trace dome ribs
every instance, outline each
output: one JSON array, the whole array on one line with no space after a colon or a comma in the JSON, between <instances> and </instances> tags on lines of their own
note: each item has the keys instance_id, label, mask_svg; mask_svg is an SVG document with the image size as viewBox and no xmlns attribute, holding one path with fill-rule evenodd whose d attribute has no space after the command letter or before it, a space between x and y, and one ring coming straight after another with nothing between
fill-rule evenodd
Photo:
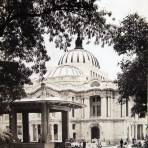
<instances>
[{"instance_id":1,"label":"dome ribs","mask_svg":"<svg viewBox=\"0 0 148 148\"><path fill-rule=\"evenodd\" d=\"M59 65L65 65L63 64L67 65L71 65L71 64L73 65L75 63L81 63L79 64L85 63L89 64L89 62L92 66L96 66L95 67L100 69L100 67L99 63L97 59L93 54L86 50L82 49L76 49L78 50L72 49L74 50L71 50L67 52L60 58L58 66Z\"/></svg>"}]
</instances>

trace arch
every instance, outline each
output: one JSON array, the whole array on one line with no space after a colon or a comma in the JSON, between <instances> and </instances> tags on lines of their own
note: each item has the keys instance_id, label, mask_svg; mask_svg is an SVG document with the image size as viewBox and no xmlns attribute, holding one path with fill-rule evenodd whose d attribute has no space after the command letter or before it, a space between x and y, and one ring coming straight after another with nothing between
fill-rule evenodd
<instances>
[{"instance_id":1,"label":"arch","mask_svg":"<svg viewBox=\"0 0 148 148\"><path fill-rule=\"evenodd\" d=\"M91 139L100 139L100 128L97 126L92 126L91 129Z\"/></svg>"}]
</instances>

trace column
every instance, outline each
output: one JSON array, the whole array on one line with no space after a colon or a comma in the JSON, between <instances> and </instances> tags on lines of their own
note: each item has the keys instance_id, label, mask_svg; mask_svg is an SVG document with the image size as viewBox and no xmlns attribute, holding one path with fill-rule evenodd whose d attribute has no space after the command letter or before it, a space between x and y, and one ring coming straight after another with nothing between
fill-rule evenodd
<instances>
[{"instance_id":1,"label":"column","mask_svg":"<svg viewBox=\"0 0 148 148\"><path fill-rule=\"evenodd\" d=\"M10 131L15 139L16 137L17 139L17 114L14 110L13 107L11 111L9 114L9 125Z\"/></svg>"},{"instance_id":2,"label":"column","mask_svg":"<svg viewBox=\"0 0 148 148\"><path fill-rule=\"evenodd\" d=\"M28 141L29 143L29 113L28 112L24 112L22 113L22 117L23 131L23 142L27 143Z\"/></svg>"},{"instance_id":3,"label":"column","mask_svg":"<svg viewBox=\"0 0 148 148\"><path fill-rule=\"evenodd\" d=\"M54 130L53 126L55 125L51 124L50 123L48 131L50 131L50 140L53 141L54 141Z\"/></svg>"},{"instance_id":4,"label":"column","mask_svg":"<svg viewBox=\"0 0 148 148\"><path fill-rule=\"evenodd\" d=\"M137 124L134 126L136 126L135 130L136 138L137 140Z\"/></svg>"},{"instance_id":5,"label":"column","mask_svg":"<svg viewBox=\"0 0 148 148\"><path fill-rule=\"evenodd\" d=\"M107 98L103 97L101 99L101 117L105 118L106 116L106 99Z\"/></svg>"},{"instance_id":6,"label":"column","mask_svg":"<svg viewBox=\"0 0 148 148\"><path fill-rule=\"evenodd\" d=\"M114 98L110 97L110 117L112 117L112 99Z\"/></svg>"},{"instance_id":7,"label":"column","mask_svg":"<svg viewBox=\"0 0 148 148\"><path fill-rule=\"evenodd\" d=\"M63 111L62 114L62 142L65 142L67 138L68 140L69 136L68 138L69 128L69 118L68 111Z\"/></svg>"},{"instance_id":8,"label":"column","mask_svg":"<svg viewBox=\"0 0 148 148\"><path fill-rule=\"evenodd\" d=\"M57 124L59 125L58 132L58 140L61 141L62 141L62 131L61 133L62 129L62 125L61 124Z\"/></svg>"},{"instance_id":9,"label":"column","mask_svg":"<svg viewBox=\"0 0 148 148\"><path fill-rule=\"evenodd\" d=\"M146 126L147 125L143 124L143 133L144 139L146 136Z\"/></svg>"},{"instance_id":10,"label":"column","mask_svg":"<svg viewBox=\"0 0 148 148\"><path fill-rule=\"evenodd\" d=\"M41 133L41 142L44 143L48 143L50 139L49 135L48 137L48 133L49 129L48 131L49 116L49 109L46 103L43 103L42 106L41 122L41 130L42 128Z\"/></svg>"}]
</instances>

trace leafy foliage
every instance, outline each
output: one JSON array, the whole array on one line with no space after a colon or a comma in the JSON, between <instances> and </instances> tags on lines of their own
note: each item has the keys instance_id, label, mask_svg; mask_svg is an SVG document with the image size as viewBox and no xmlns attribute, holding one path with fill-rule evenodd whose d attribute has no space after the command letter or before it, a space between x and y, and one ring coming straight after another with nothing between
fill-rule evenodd
<instances>
[{"instance_id":1,"label":"leafy foliage","mask_svg":"<svg viewBox=\"0 0 148 148\"><path fill-rule=\"evenodd\" d=\"M135 105L132 109L133 113L136 113L141 117L145 116L146 111L147 107L147 78L146 79L148 70L147 72L148 67L147 63L148 55L148 24L144 18L142 18L137 14L134 14L127 16L122 22L120 26L117 30L113 40L114 44L114 48L119 54L119 55L123 54L127 54L127 59L122 61L120 64L121 64L121 68L123 73L119 74L118 77L119 90L121 94L122 98L126 98L127 99L131 96L135 97L134 98Z\"/></svg>"},{"instance_id":2,"label":"leafy foliage","mask_svg":"<svg viewBox=\"0 0 148 148\"><path fill-rule=\"evenodd\" d=\"M110 24L106 24L106 20L105 17L112 14L103 10L99 10L95 4L95 0L32 0L0 0L0 60L7 62L17 62L21 68L18 75L8 67L8 72L4 71L4 77L10 74L15 77L8 79L13 83L13 79L18 79L18 83L19 81L21 82L16 84L20 87L16 88L22 87L30 81L29 78L32 72L40 73L40 75L43 79L43 76L46 72L46 68L45 64L50 58L47 54L44 43L44 39L43 34L47 33L50 37L49 40L55 42L56 46L61 49L66 50L71 45L72 37L73 35L81 32L85 37L89 39L93 37L96 37L95 43L102 41L102 46L105 43L110 43L110 38L112 35L113 28ZM18 93L18 96L24 94L24 90L19 91L19 88L16 92L15 86L10 85L7 80L8 84L5 85L1 83L1 85L6 87L6 89L8 85L8 90L2 89L3 94L7 94L4 92L12 92L14 87L15 94ZM32 63L28 67L22 63ZM12 98L8 96L3 96L10 100ZM20 80L17 76L22 75ZM14 99L13 100L17 98L13 94Z\"/></svg>"},{"instance_id":3,"label":"leafy foliage","mask_svg":"<svg viewBox=\"0 0 148 148\"><path fill-rule=\"evenodd\" d=\"M14 62L2 62L1 60L0 65L0 95L2 101L7 101L7 100L11 102L12 101L20 98L25 96L24 84L31 84L31 80L27 78L31 75L32 72L27 68L26 69L24 64L20 65L18 63Z\"/></svg>"},{"instance_id":4,"label":"leafy foliage","mask_svg":"<svg viewBox=\"0 0 148 148\"><path fill-rule=\"evenodd\" d=\"M14 137L11 133L4 131L0 131L0 145L2 143L3 144L7 144L15 142L20 140L17 139L15 138Z\"/></svg>"}]
</instances>

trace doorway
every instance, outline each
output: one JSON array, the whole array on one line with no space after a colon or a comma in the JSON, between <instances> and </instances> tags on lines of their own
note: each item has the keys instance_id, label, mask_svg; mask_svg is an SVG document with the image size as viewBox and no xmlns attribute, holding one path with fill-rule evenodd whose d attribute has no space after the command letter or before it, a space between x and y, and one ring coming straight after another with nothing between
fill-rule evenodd
<instances>
[{"instance_id":1,"label":"doorway","mask_svg":"<svg viewBox=\"0 0 148 148\"><path fill-rule=\"evenodd\" d=\"M100 130L98 126L95 126L91 128L91 139L100 139Z\"/></svg>"}]
</instances>

